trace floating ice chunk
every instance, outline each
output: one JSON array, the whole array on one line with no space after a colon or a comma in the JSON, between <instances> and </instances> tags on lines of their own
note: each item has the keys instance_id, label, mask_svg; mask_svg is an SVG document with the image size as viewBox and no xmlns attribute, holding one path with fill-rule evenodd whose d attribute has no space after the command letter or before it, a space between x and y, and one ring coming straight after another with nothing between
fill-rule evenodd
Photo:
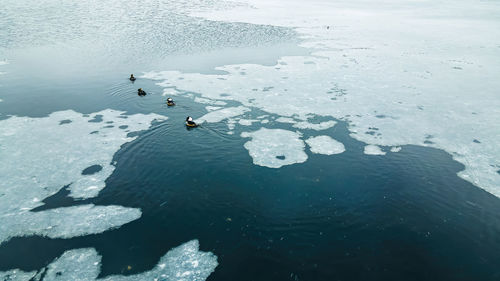
<instances>
[{"instance_id":1,"label":"floating ice chunk","mask_svg":"<svg viewBox=\"0 0 500 281\"><path fill-rule=\"evenodd\" d=\"M265 119L261 121L262 124L266 124L269 123L269 120Z\"/></svg>"},{"instance_id":2,"label":"floating ice chunk","mask_svg":"<svg viewBox=\"0 0 500 281\"><path fill-rule=\"evenodd\" d=\"M335 154L339 154L345 151L345 148L343 144L332 138L328 136L318 136L316 137L312 137L308 139L305 141L310 147L311 152L321 154L330 155Z\"/></svg>"},{"instance_id":3,"label":"floating ice chunk","mask_svg":"<svg viewBox=\"0 0 500 281\"><path fill-rule=\"evenodd\" d=\"M205 109L210 112L211 111L213 111L221 109L223 107L213 106L206 106Z\"/></svg>"},{"instance_id":4,"label":"floating ice chunk","mask_svg":"<svg viewBox=\"0 0 500 281\"><path fill-rule=\"evenodd\" d=\"M390 151L395 153L401 151L402 148L399 146L395 147L392 147L390 150Z\"/></svg>"},{"instance_id":5,"label":"floating ice chunk","mask_svg":"<svg viewBox=\"0 0 500 281\"><path fill-rule=\"evenodd\" d=\"M0 187L0 219L1 223L0 244L12 236L37 234L52 237L67 237L105 231L108 227L115 227L140 217L139 210L112 206L101 206L91 207L92 205L64 208L34 213L28 211L43 204L41 200L56 193L63 187L69 185L70 196L77 198L88 198L96 196L105 185L105 181L114 170L115 166L111 163L115 152L125 143L132 141L136 137L128 137L126 131L118 128L127 125L130 133L148 129L153 120L163 120L167 117L154 114L123 115L124 112L109 109L88 115L84 115L70 110L55 112L44 118L12 117L0 121ZM93 165L100 165L103 169L93 174L81 174L85 169ZM78 212L83 213L88 212L89 218L75 218ZM115 126L111 128L101 128L111 120ZM61 120L71 120L73 122L59 125ZM73 221L64 217L73 216ZM98 134L91 133L98 130Z\"/></svg>"},{"instance_id":6,"label":"floating ice chunk","mask_svg":"<svg viewBox=\"0 0 500 281\"><path fill-rule=\"evenodd\" d=\"M300 133L279 129L272 129L262 128L257 131L251 132L243 132L240 137L251 138L251 140L245 143L244 147L248 150L250 155L253 159L253 163L257 165L273 168L279 168L285 165L290 165L296 163L301 163L307 161L307 155L304 151L305 146L304 142L300 139L301 135Z\"/></svg>"},{"instance_id":7,"label":"floating ice chunk","mask_svg":"<svg viewBox=\"0 0 500 281\"><path fill-rule=\"evenodd\" d=\"M387 153L383 151L382 151L380 147L375 145L366 145L364 148L364 154L371 155L384 155Z\"/></svg>"},{"instance_id":8,"label":"floating ice chunk","mask_svg":"<svg viewBox=\"0 0 500 281\"><path fill-rule=\"evenodd\" d=\"M62 255L47 266L43 280L46 281L69 280L90 281L96 280L107 281L150 281L154 280L175 281L205 281L218 265L217 258L213 253L199 251L199 244L198 240L192 240L168 251L160 260L156 266L150 271L128 276L120 275L115 275L97 279L100 272L101 262L101 257L94 248L90 248L76 249L67 251ZM19 270L13 270L5 272L0 272L0 280L28 280L36 275L34 272L23 272ZM41 277L43 270L35 277Z\"/></svg>"},{"instance_id":9,"label":"floating ice chunk","mask_svg":"<svg viewBox=\"0 0 500 281\"><path fill-rule=\"evenodd\" d=\"M5 65L9 64L8 61L2 60L0 62L0 67L1 65Z\"/></svg>"},{"instance_id":10,"label":"floating ice chunk","mask_svg":"<svg viewBox=\"0 0 500 281\"><path fill-rule=\"evenodd\" d=\"M226 119L240 115L244 114L246 112L250 111L250 109L242 106L237 106L239 107L229 107L219 110L210 112L201 117L196 120L195 121L195 122L200 123L206 122L210 123L219 122L225 119Z\"/></svg>"},{"instance_id":11,"label":"floating ice chunk","mask_svg":"<svg viewBox=\"0 0 500 281\"><path fill-rule=\"evenodd\" d=\"M261 120L249 119L240 119L238 123L241 125L246 126L251 126L253 122L258 122Z\"/></svg>"},{"instance_id":12,"label":"floating ice chunk","mask_svg":"<svg viewBox=\"0 0 500 281\"><path fill-rule=\"evenodd\" d=\"M293 127L301 129L323 130L333 127L336 123L335 121L325 121L327 122L323 122L316 124L311 123L307 122L299 122L293 125Z\"/></svg>"},{"instance_id":13,"label":"floating ice chunk","mask_svg":"<svg viewBox=\"0 0 500 281\"><path fill-rule=\"evenodd\" d=\"M46 236L52 238L68 238L90 234L101 233L109 229L117 227L137 219L141 217L141 211L138 209L119 206L97 206L91 204L85 205L52 209L38 212L23 212L16 214L0 215L1 222L0 227L0 244L8 240L13 237L22 236L35 235Z\"/></svg>"},{"instance_id":14,"label":"floating ice chunk","mask_svg":"<svg viewBox=\"0 0 500 281\"><path fill-rule=\"evenodd\" d=\"M15 269L7 271L3 272L0 272L0 280L3 281L28 281L32 279L36 274L36 272L25 272L18 269Z\"/></svg>"},{"instance_id":15,"label":"floating ice chunk","mask_svg":"<svg viewBox=\"0 0 500 281\"><path fill-rule=\"evenodd\" d=\"M180 95L179 91L176 90L172 88L168 88L163 90L162 96L176 96Z\"/></svg>"},{"instance_id":16,"label":"floating ice chunk","mask_svg":"<svg viewBox=\"0 0 500 281\"><path fill-rule=\"evenodd\" d=\"M84 248L82 249L76 249L67 251L48 265L44 279L44 281L60 280L68 280L91 281L96 280L100 272L101 255L100 257L94 248Z\"/></svg>"},{"instance_id":17,"label":"floating ice chunk","mask_svg":"<svg viewBox=\"0 0 500 281\"><path fill-rule=\"evenodd\" d=\"M206 98L195 97L194 100L195 102L200 103L206 104L215 105L223 106L227 104L226 102L222 101L214 100Z\"/></svg>"},{"instance_id":18,"label":"floating ice chunk","mask_svg":"<svg viewBox=\"0 0 500 281\"><path fill-rule=\"evenodd\" d=\"M289 123L293 124L297 122L292 118L288 117L280 117L275 120L276 122L285 123Z\"/></svg>"},{"instance_id":19,"label":"floating ice chunk","mask_svg":"<svg viewBox=\"0 0 500 281\"><path fill-rule=\"evenodd\" d=\"M164 256L160 260L158 264L153 270L139 274L128 276L111 276L102 280L105 281L124 281L131 280L146 281L158 279L158 280L179 281L191 281L206 280L208 277L214 270L218 264L216 256L210 252L203 252L199 251L199 244L198 240L193 240L172 249Z\"/></svg>"}]
</instances>

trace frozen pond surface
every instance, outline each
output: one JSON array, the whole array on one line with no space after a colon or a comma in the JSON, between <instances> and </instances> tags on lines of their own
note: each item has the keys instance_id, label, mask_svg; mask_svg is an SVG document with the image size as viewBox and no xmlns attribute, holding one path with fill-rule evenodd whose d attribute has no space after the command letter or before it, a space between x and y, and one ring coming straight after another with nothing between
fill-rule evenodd
<instances>
[{"instance_id":1,"label":"frozen pond surface","mask_svg":"<svg viewBox=\"0 0 500 281\"><path fill-rule=\"evenodd\" d=\"M0 280L239 280L495 280L499 278L500 236L500 97L500 6L497 2L457 1L279 1L275 0L197 1L147 0L139 4L115 0L92 2L7 0L0 11L0 222ZM202 126L187 130L183 123L189 114ZM166 97L173 97L177 105L171 108L165 104ZM149 95L138 98L136 90L142 86ZM133 72L139 79L133 83L125 79Z\"/></svg>"}]
</instances>

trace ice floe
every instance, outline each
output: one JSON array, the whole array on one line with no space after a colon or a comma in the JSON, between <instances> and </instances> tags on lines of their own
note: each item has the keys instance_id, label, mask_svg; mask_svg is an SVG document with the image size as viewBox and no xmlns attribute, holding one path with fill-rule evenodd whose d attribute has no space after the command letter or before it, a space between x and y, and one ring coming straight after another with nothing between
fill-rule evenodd
<instances>
[{"instance_id":1,"label":"ice floe","mask_svg":"<svg viewBox=\"0 0 500 281\"><path fill-rule=\"evenodd\" d=\"M5 281L25 281L32 280L33 277L35 277L36 273L35 271L31 272L25 272L18 269L14 269L8 271L0 272L0 280Z\"/></svg>"},{"instance_id":2,"label":"ice floe","mask_svg":"<svg viewBox=\"0 0 500 281\"><path fill-rule=\"evenodd\" d=\"M6 241L13 237L33 235L45 236L52 238L68 238L90 234L100 233L135 220L141 217L141 211L138 209L119 206L96 206L92 204L78 206L57 208L38 212L21 212L17 214L0 215L2 222L0 225L0 242Z\"/></svg>"},{"instance_id":3,"label":"ice floe","mask_svg":"<svg viewBox=\"0 0 500 281\"><path fill-rule=\"evenodd\" d=\"M328 136L315 136L317 137L312 137L306 140L305 142L309 145L311 152L315 153L328 155L339 154L345 151L345 148L343 144L336 140Z\"/></svg>"},{"instance_id":4,"label":"ice floe","mask_svg":"<svg viewBox=\"0 0 500 281\"><path fill-rule=\"evenodd\" d=\"M285 165L288 165L305 162L307 159L307 155L304 151L305 145L301 139L301 134L296 132L280 129L272 129L262 128L253 132L243 132L240 137L247 138L251 138L251 140L245 143L244 146L249 152L254 164L271 168L279 168Z\"/></svg>"},{"instance_id":5,"label":"ice floe","mask_svg":"<svg viewBox=\"0 0 500 281\"><path fill-rule=\"evenodd\" d=\"M195 97L194 100L195 102L200 103L214 105L223 106L227 104L226 102L222 101L213 100L206 98Z\"/></svg>"},{"instance_id":6,"label":"ice floe","mask_svg":"<svg viewBox=\"0 0 500 281\"><path fill-rule=\"evenodd\" d=\"M335 126L336 122L334 121L329 121L317 123L313 123L307 122L303 121L305 122L298 122L292 126L299 129L304 129L321 130L325 130Z\"/></svg>"},{"instance_id":7,"label":"ice floe","mask_svg":"<svg viewBox=\"0 0 500 281\"><path fill-rule=\"evenodd\" d=\"M387 153L383 151L382 150L379 146L375 145L366 145L364 148L364 154L369 155L384 155Z\"/></svg>"},{"instance_id":8,"label":"ice floe","mask_svg":"<svg viewBox=\"0 0 500 281\"><path fill-rule=\"evenodd\" d=\"M396 147L392 147L390 150L390 151L395 153L401 151L402 148L398 146Z\"/></svg>"},{"instance_id":9,"label":"ice floe","mask_svg":"<svg viewBox=\"0 0 500 281\"><path fill-rule=\"evenodd\" d=\"M262 122L261 120L253 119L241 119L237 122L241 125L244 126L250 126L253 124L251 123L258 122Z\"/></svg>"},{"instance_id":10,"label":"ice floe","mask_svg":"<svg viewBox=\"0 0 500 281\"><path fill-rule=\"evenodd\" d=\"M215 106L206 106L205 109L210 112L210 111L214 111L222 108L223 107Z\"/></svg>"},{"instance_id":11,"label":"ice floe","mask_svg":"<svg viewBox=\"0 0 500 281\"><path fill-rule=\"evenodd\" d=\"M36 118L13 116L0 122L0 184L0 240L0 244L15 236L34 235L68 238L74 236L103 232L107 229L117 227L140 217L140 210L116 206L102 206L86 205L54 209L37 212L29 211L43 204L42 200L56 193L66 185L70 192L69 196L76 198L90 198L96 196L105 185L105 181L115 169L111 159L122 145L135 139L127 134L148 129L154 120L165 120L166 117L155 114L142 115L144 114L126 115L122 112L109 109L87 115L81 114L70 110L51 113L48 117ZM85 169L95 165L103 167L100 171L90 174L82 173Z\"/></svg>"},{"instance_id":12,"label":"ice floe","mask_svg":"<svg viewBox=\"0 0 500 281\"><path fill-rule=\"evenodd\" d=\"M312 49L310 56L284 56L273 66L253 64L227 65L215 68L223 74L182 73L174 71L150 73L149 77L158 80L160 84L184 91L199 93L204 98L236 101L247 107L253 107L269 113L305 121L310 114L330 117L348 122L352 137L368 144L387 146L398 146L409 144L429 146L445 150L466 167L457 175L500 197L500 176L496 167L500 166L500 130L498 126L500 102L498 97L500 66L497 62L500 55L497 38L500 38L500 21L492 20L495 12L500 12L500 6L497 2L460 0L460 5L449 1L402 2L394 0L375 2L359 1L239 0L247 4L230 9L195 11L191 15L215 21L240 22L289 27L295 28L303 40L300 46ZM461 26L462 37L454 36L457 26ZM379 129L377 133L367 134L373 126ZM432 143L427 139L429 135L433 136ZM246 75L238 75L243 68Z\"/></svg>"},{"instance_id":13,"label":"ice floe","mask_svg":"<svg viewBox=\"0 0 500 281\"><path fill-rule=\"evenodd\" d=\"M46 267L38 272L23 272L18 269L12 270L5 272L0 272L0 279L5 281L10 280L20 281L29 280L34 277L36 281L43 276L43 281L64 280L72 280L91 281L95 280L108 281L150 281L154 280L177 281L199 281L206 280L214 270L218 264L216 256L210 252L205 252L199 251L199 242L196 240L192 240L168 251L160 260L156 266L151 270L146 272L127 276L121 275L115 275L102 278L98 278L101 266L101 257L94 248L86 248L70 250L65 252Z\"/></svg>"},{"instance_id":14,"label":"ice floe","mask_svg":"<svg viewBox=\"0 0 500 281\"><path fill-rule=\"evenodd\" d=\"M199 123L208 122L208 123L219 122L225 119L238 116L243 114L246 112L250 111L250 109L242 106L237 106L239 107L229 107L214 111L212 111L195 120L195 122Z\"/></svg>"},{"instance_id":15,"label":"ice floe","mask_svg":"<svg viewBox=\"0 0 500 281\"><path fill-rule=\"evenodd\" d=\"M276 122L284 123L288 123L293 124L297 122L292 118L288 117L280 117L275 119Z\"/></svg>"}]
</instances>

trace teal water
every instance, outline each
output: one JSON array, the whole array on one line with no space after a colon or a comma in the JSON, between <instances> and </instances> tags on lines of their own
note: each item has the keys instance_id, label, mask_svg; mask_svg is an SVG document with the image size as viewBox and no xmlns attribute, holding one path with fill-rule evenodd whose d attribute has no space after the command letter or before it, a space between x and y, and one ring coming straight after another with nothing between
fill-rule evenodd
<instances>
[{"instance_id":1,"label":"teal water","mask_svg":"<svg viewBox=\"0 0 500 281\"><path fill-rule=\"evenodd\" d=\"M345 145L346 152L331 157L306 152L310 158L304 163L273 169L254 165L243 145L247 140L240 137L240 127L230 136L224 123L207 124L189 131L182 123L186 115L200 116L206 113L204 106L183 97L176 97L177 107L166 107L161 89L151 81L139 79L133 84L126 79L132 73L153 70L174 70L209 73L218 65L246 62L272 64L282 55L304 54L309 51L296 46L299 40L293 30L266 26L215 23L191 18L185 15L186 5L212 5L208 2L175 3L163 1L149 1L140 6L114 1L90 4L44 1L33 3L26 1L8 1L0 13L0 58L5 58L11 63L0 68L7 73L0 77L0 120L12 115L42 117L54 111L70 109L87 114L108 108L123 110L130 114L152 112L168 116L168 122L155 124L151 129L140 133L138 139L123 146L115 155L116 169L106 182L106 187L96 198L78 201L69 198L65 189L45 200L46 205L33 211L89 203L142 208L143 215L140 219L105 233L68 239L52 239L35 236L15 238L0 246L0 271L16 268L37 271L67 250L92 246L103 256L101 276L138 273L151 269L168 250L192 239L199 239L202 251L210 251L217 255L219 264L208 280L500 280L500 200L456 176L463 167L442 150L405 145L401 152L380 157L363 155L364 144L350 138L344 121L324 132L304 131L304 138L320 134L330 135ZM294 129L287 124L270 123L269 128ZM142 99L135 94L140 86L150 93ZM254 108L247 117L254 117L264 113ZM252 125L244 131L257 130Z\"/></svg>"}]
</instances>

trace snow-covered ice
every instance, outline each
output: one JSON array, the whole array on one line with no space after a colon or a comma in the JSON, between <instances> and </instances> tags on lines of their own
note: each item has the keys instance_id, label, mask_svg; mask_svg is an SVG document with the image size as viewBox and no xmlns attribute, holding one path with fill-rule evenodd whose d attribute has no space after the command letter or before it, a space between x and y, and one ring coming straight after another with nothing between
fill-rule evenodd
<instances>
[{"instance_id":1,"label":"snow-covered ice","mask_svg":"<svg viewBox=\"0 0 500 281\"><path fill-rule=\"evenodd\" d=\"M271 168L279 168L285 165L289 165L297 163L301 163L307 161L307 155L304 151L305 145L301 139L301 134L296 132L280 129L272 129L262 128L257 131L251 132L243 132L240 137L247 138L251 138L251 140L245 143L244 147L248 150L250 155L253 159L254 164Z\"/></svg>"},{"instance_id":2,"label":"snow-covered ice","mask_svg":"<svg viewBox=\"0 0 500 281\"><path fill-rule=\"evenodd\" d=\"M336 140L328 136L318 136L309 138L305 142L309 145L311 152L315 153L328 155L339 154L345 151L345 148L343 144Z\"/></svg>"}]
</instances>

